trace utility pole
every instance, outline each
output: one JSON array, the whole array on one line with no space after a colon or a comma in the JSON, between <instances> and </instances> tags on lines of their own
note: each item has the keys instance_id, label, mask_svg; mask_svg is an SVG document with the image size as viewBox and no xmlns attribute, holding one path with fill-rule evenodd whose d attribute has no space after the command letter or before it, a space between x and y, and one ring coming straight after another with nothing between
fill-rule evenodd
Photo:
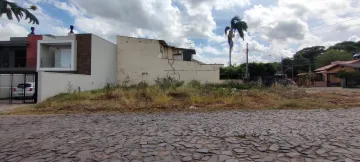
<instances>
[{"instance_id":1,"label":"utility pole","mask_svg":"<svg viewBox=\"0 0 360 162\"><path fill-rule=\"evenodd\" d=\"M245 78L248 79L249 75L248 64L248 53L249 51L248 46L248 42L246 45L246 72L245 76L246 74Z\"/></svg>"},{"instance_id":2,"label":"utility pole","mask_svg":"<svg viewBox=\"0 0 360 162\"><path fill-rule=\"evenodd\" d=\"M231 63L231 50L230 48L229 55L229 66L233 65Z\"/></svg>"},{"instance_id":3,"label":"utility pole","mask_svg":"<svg viewBox=\"0 0 360 162\"><path fill-rule=\"evenodd\" d=\"M292 60L292 79L294 82L294 57Z\"/></svg>"},{"instance_id":4,"label":"utility pole","mask_svg":"<svg viewBox=\"0 0 360 162\"><path fill-rule=\"evenodd\" d=\"M283 57L281 57L281 75L285 76L284 75L284 68Z\"/></svg>"},{"instance_id":5,"label":"utility pole","mask_svg":"<svg viewBox=\"0 0 360 162\"><path fill-rule=\"evenodd\" d=\"M308 79L310 86L311 84L311 71L312 73L311 68L311 63L309 63L309 69L308 76L309 74L308 78L309 80Z\"/></svg>"}]
</instances>

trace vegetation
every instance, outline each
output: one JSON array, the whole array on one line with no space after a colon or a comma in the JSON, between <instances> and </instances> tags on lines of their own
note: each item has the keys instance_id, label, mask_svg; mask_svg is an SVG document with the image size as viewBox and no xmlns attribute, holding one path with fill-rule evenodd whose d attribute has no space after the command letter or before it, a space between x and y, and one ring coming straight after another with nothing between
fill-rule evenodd
<instances>
[{"instance_id":1,"label":"vegetation","mask_svg":"<svg viewBox=\"0 0 360 162\"><path fill-rule=\"evenodd\" d=\"M321 67L328 65L332 62L335 61L348 61L353 59L353 55L350 53L346 51L331 50L327 50L325 53L317 57L317 60L316 65L318 68Z\"/></svg>"},{"instance_id":2,"label":"vegetation","mask_svg":"<svg viewBox=\"0 0 360 162\"><path fill-rule=\"evenodd\" d=\"M319 46L307 47L296 52L293 58L284 58L282 62L284 73L291 77L292 70L294 71L294 75L315 70L317 68L325 66L329 64L334 61L345 61L352 60L354 54L360 52L360 42L344 41L331 46L327 49L323 46Z\"/></svg>"},{"instance_id":3,"label":"vegetation","mask_svg":"<svg viewBox=\"0 0 360 162\"><path fill-rule=\"evenodd\" d=\"M360 72L352 70L351 71L349 70L339 70L337 74L337 77L340 78L351 80L355 79L358 80L359 80L360 76Z\"/></svg>"},{"instance_id":4,"label":"vegetation","mask_svg":"<svg viewBox=\"0 0 360 162\"><path fill-rule=\"evenodd\" d=\"M349 53L354 54L360 52L360 44L359 42L345 41L344 42L338 43L333 46L331 46L327 49L329 50L333 50L349 52Z\"/></svg>"},{"instance_id":5,"label":"vegetation","mask_svg":"<svg viewBox=\"0 0 360 162\"><path fill-rule=\"evenodd\" d=\"M157 78L155 81L156 85L157 85L162 89L164 90L172 88L173 89L177 88L183 85L184 83L184 81L179 81L174 78L173 78L169 76L168 77L162 78Z\"/></svg>"},{"instance_id":6,"label":"vegetation","mask_svg":"<svg viewBox=\"0 0 360 162\"><path fill-rule=\"evenodd\" d=\"M249 63L248 68L249 66L249 71L250 77L265 76L274 76L277 70L278 72L280 66L279 63ZM245 77L245 71L246 65L245 63L243 64L230 66L221 68L220 71L222 80L223 79L242 79L244 75Z\"/></svg>"},{"instance_id":7,"label":"vegetation","mask_svg":"<svg viewBox=\"0 0 360 162\"><path fill-rule=\"evenodd\" d=\"M9 20L13 20L13 14L19 22L25 15L25 20L29 19L29 23L38 24L39 24L39 20L37 19L35 15L34 15L28 10L33 10L33 11L37 10L37 6L30 6L30 8L24 8L17 5L16 3L7 1L8 0L0 0L0 18L3 14L7 14L6 15Z\"/></svg>"},{"instance_id":8,"label":"vegetation","mask_svg":"<svg viewBox=\"0 0 360 162\"><path fill-rule=\"evenodd\" d=\"M13 114L51 114L113 112L140 112L195 111L229 110L238 109L289 109L299 108L303 109L314 108L327 108L350 107L360 106L360 100L356 98L357 94L348 95L319 92L312 93L306 92L300 89L276 85L269 88L265 88L255 84L245 84L234 82L227 82L219 84L201 84L197 81L191 81L186 84L179 86L178 81L164 78L160 78L155 85L149 85L143 82L136 85L128 86L114 86L110 84L106 85L103 89L84 92L79 93L75 91L68 93L63 93L48 99L40 104L20 108L8 113Z\"/></svg>"},{"instance_id":9,"label":"vegetation","mask_svg":"<svg viewBox=\"0 0 360 162\"><path fill-rule=\"evenodd\" d=\"M245 37L244 31L247 31L248 27L246 22L241 20L238 16L234 16L236 17L233 17L230 23L231 24L230 28L228 25L225 29L225 35L229 36L228 37L229 51L229 66L231 66L231 55L234 43L233 44L233 39L235 36L235 32L238 31L240 37L244 40L244 35Z\"/></svg>"},{"instance_id":10,"label":"vegetation","mask_svg":"<svg viewBox=\"0 0 360 162\"><path fill-rule=\"evenodd\" d=\"M288 75L288 76L292 76L292 72L294 72L294 76L295 76L299 73L309 72L309 70L313 71L316 67L316 60L317 56L321 55L325 51L325 47L323 46L315 46L311 47L308 47L301 50L295 53L293 60L290 58L284 58L282 62L283 66L284 73Z\"/></svg>"}]
</instances>

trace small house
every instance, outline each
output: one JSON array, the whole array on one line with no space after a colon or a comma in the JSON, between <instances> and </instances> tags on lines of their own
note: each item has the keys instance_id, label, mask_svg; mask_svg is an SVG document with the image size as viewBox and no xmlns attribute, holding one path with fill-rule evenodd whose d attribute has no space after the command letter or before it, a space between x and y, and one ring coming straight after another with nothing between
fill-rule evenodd
<instances>
[{"instance_id":1,"label":"small house","mask_svg":"<svg viewBox=\"0 0 360 162\"><path fill-rule=\"evenodd\" d=\"M360 68L360 60L353 60L349 61L336 61L326 66L319 68L315 70L316 76L315 74L316 81L314 82L314 86L321 87L327 87L336 86L340 86L341 82L341 79L337 77L337 73L341 70L359 70Z\"/></svg>"}]
</instances>

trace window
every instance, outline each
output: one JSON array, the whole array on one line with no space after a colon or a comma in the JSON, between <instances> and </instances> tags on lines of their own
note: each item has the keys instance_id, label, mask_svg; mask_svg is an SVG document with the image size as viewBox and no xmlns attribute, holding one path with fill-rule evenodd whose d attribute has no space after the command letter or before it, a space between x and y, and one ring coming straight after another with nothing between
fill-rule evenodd
<instances>
[{"instance_id":1,"label":"window","mask_svg":"<svg viewBox=\"0 0 360 162\"><path fill-rule=\"evenodd\" d=\"M317 74L316 73L315 80L316 81L324 81L323 74L321 73Z\"/></svg>"},{"instance_id":2,"label":"window","mask_svg":"<svg viewBox=\"0 0 360 162\"><path fill-rule=\"evenodd\" d=\"M62 46L60 47L49 47L48 50L44 50L44 51L41 56L41 60L40 67L43 68L70 68L71 66L71 49L70 47Z\"/></svg>"},{"instance_id":3,"label":"window","mask_svg":"<svg viewBox=\"0 0 360 162\"><path fill-rule=\"evenodd\" d=\"M26 67L26 51L24 50L15 50L14 52L15 58L14 63L14 67Z\"/></svg>"},{"instance_id":4,"label":"window","mask_svg":"<svg viewBox=\"0 0 360 162\"><path fill-rule=\"evenodd\" d=\"M9 53L2 51L0 51L0 68L9 68L10 64L9 66Z\"/></svg>"},{"instance_id":5,"label":"window","mask_svg":"<svg viewBox=\"0 0 360 162\"><path fill-rule=\"evenodd\" d=\"M71 66L71 49L69 48L63 48L61 49L57 49L55 52L55 67L68 68L72 67Z\"/></svg>"},{"instance_id":6,"label":"window","mask_svg":"<svg viewBox=\"0 0 360 162\"><path fill-rule=\"evenodd\" d=\"M76 71L76 42L73 40L42 40L37 42L39 46L38 53L38 70L43 71Z\"/></svg>"},{"instance_id":7,"label":"window","mask_svg":"<svg viewBox=\"0 0 360 162\"><path fill-rule=\"evenodd\" d=\"M17 88L26 88L31 87L31 84L18 84Z\"/></svg>"}]
</instances>

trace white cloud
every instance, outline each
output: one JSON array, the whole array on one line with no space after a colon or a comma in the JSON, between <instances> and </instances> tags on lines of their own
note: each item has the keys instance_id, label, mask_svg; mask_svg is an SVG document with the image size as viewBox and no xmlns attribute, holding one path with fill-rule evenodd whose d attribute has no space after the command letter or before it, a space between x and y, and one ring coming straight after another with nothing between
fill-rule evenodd
<instances>
[{"instance_id":1,"label":"white cloud","mask_svg":"<svg viewBox=\"0 0 360 162\"><path fill-rule=\"evenodd\" d=\"M23 27L19 25L11 23L9 23L5 25L4 26L0 24L0 40L9 40L10 37L21 37L25 36L30 33Z\"/></svg>"},{"instance_id":2,"label":"white cloud","mask_svg":"<svg viewBox=\"0 0 360 162\"><path fill-rule=\"evenodd\" d=\"M35 5L39 8L35 11L31 11L38 19L40 23L39 25L27 23L30 21L24 19L24 18L20 20L20 22L14 19L15 20L9 20L5 17L4 16L0 18L0 22L3 26L7 26L9 24L14 24L19 25L26 29L27 30L26 34L20 36L27 36L28 33L30 33L30 27L35 27L35 34L47 34L62 35L66 35L70 30L63 27L63 22L48 15L38 3L42 2L46 2L50 0L33 0L29 1L25 0L16 0L15 2L20 5L24 7L34 5Z\"/></svg>"},{"instance_id":3,"label":"white cloud","mask_svg":"<svg viewBox=\"0 0 360 162\"><path fill-rule=\"evenodd\" d=\"M240 39L237 34L234 40L233 62L240 63L245 62L245 55L246 43L249 43L249 60L254 61L278 61L282 57L290 57L298 50L305 47L317 45L329 46L338 42L346 40L359 40L357 33L360 29L360 18L356 19L360 10L360 3L355 0L328 0L324 1L308 0L288 0L266 1L251 0L252 6L249 0L134 0L130 1L98 0L70 0L66 1L56 0L14 0L25 7L34 4L39 5L39 10L34 12L40 21L40 25L36 26L36 33L43 34L66 35L69 31L68 27L64 27L64 23L60 20L55 19L43 10L41 3L47 3L64 11L73 17L75 28L80 32L93 33L115 42L116 35L162 39L166 40L169 44L184 47L189 47L189 41L196 41L194 47L197 51L196 57L208 63L228 63L228 48L227 39L222 30L229 22L224 21L238 14L248 23L249 32L245 33L245 40ZM2 17L0 24L0 38L5 39L11 36L26 36L31 25L22 20L19 24L15 21L9 21ZM320 30L312 30L316 27L330 25Z\"/></svg>"},{"instance_id":4,"label":"white cloud","mask_svg":"<svg viewBox=\"0 0 360 162\"><path fill-rule=\"evenodd\" d=\"M210 53L216 55L224 55L228 52L225 50L219 51L219 50L215 48L210 46L206 46L206 47L201 48L202 52L205 53Z\"/></svg>"},{"instance_id":5,"label":"white cloud","mask_svg":"<svg viewBox=\"0 0 360 162\"><path fill-rule=\"evenodd\" d=\"M360 41L360 37L359 37L355 35L353 36L352 36L347 40L349 41L353 41L357 42Z\"/></svg>"},{"instance_id":6,"label":"white cloud","mask_svg":"<svg viewBox=\"0 0 360 162\"><path fill-rule=\"evenodd\" d=\"M56 7L63 10L68 11L68 13L69 13L73 16L77 16L84 15L84 11L80 8L76 7L75 5L66 3L67 2L52 1L52 2L55 6Z\"/></svg>"}]
</instances>

